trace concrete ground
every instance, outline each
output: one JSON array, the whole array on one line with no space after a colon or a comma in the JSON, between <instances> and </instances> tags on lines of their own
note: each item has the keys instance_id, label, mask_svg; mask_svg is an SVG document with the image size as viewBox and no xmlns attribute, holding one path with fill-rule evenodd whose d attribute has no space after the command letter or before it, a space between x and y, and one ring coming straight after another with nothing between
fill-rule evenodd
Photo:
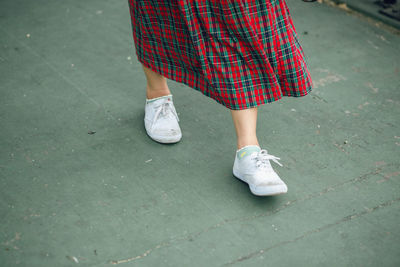
<instances>
[{"instance_id":1,"label":"concrete ground","mask_svg":"<svg viewBox=\"0 0 400 267\"><path fill-rule=\"evenodd\" d=\"M354 10L361 13L380 21L382 21L386 24L390 25L400 30L400 21L396 19L381 12L385 9L378 4L380 0L318 0L324 2L328 4L338 4L342 8L346 9L348 6L352 10Z\"/></svg>"},{"instance_id":2,"label":"concrete ground","mask_svg":"<svg viewBox=\"0 0 400 267\"><path fill-rule=\"evenodd\" d=\"M0 5L0 262L2 266L196 266L400 266L400 125L400 35L330 5L289 0L288 4L307 58L315 86L311 95L301 98L287 98L259 107L258 132L260 144L273 155L280 157L283 167L272 165L288 185L289 193L273 197L258 197L251 194L247 185L232 176L232 167L235 150L235 134L229 111L221 105L191 88L173 81L168 81L180 119L184 139L176 145L161 145L148 139L143 127L145 75L135 56L127 1L73 0L53 1L2 0Z\"/></svg>"}]
</instances>

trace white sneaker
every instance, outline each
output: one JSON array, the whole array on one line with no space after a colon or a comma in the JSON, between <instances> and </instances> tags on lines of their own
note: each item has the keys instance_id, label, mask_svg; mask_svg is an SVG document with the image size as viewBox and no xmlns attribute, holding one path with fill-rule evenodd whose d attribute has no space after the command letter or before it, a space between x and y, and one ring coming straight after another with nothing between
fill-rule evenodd
<instances>
[{"instance_id":1,"label":"white sneaker","mask_svg":"<svg viewBox=\"0 0 400 267\"><path fill-rule=\"evenodd\" d=\"M239 150L237 150L233 167L233 173L235 177L247 183L252 193L259 196L277 195L287 192L287 187L286 185L272 168L269 160L271 160L282 166L277 160L281 159L267 153L267 150L262 149L258 146L247 146ZM250 155L242 155L246 153Z\"/></svg>"},{"instance_id":2,"label":"white sneaker","mask_svg":"<svg viewBox=\"0 0 400 267\"><path fill-rule=\"evenodd\" d=\"M179 119L174 106L172 99L172 94L152 99L146 99L145 112L144 122L146 131L149 136L154 140L161 143L175 143L181 140L182 135L181 130L179 124Z\"/></svg>"}]
</instances>

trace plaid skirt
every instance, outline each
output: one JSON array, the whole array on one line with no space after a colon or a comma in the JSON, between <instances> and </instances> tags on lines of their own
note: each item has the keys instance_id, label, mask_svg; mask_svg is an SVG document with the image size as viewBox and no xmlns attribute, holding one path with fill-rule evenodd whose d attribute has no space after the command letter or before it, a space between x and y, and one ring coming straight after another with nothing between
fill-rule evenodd
<instances>
[{"instance_id":1,"label":"plaid skirt","mask_svg":"<svg viewBox=\"0 0 400 267\"><path fill-rule=\"evenodd\" d=\"M280 99L284 96L305 96L312 88L312 82L303 50L298 40L296 31L285 0L132 0L128 0L136 54L139 61L145 66L167 78L188 85L230 109L237 110L247 109Z\"/></svg>"}]
</instances>

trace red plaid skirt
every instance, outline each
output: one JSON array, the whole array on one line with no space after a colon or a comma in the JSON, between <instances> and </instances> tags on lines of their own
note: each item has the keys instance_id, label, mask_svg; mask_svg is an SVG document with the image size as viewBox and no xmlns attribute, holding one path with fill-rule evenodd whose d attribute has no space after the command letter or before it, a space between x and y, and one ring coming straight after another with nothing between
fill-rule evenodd
<instances>
[{"instance_id":1,"label":"red plaid skirt","mask_svg":"<svg viewBox=\"0 0 400 267\"><path fill-rule=\"evenodd\" d=\"M165 77L186 84L230 109L239 110L278 100L284 96L293 96L298 97L306 95L312 89L312 81L306 65L306 59L285 1L281 0L262 1L257 0L129 0L129 4L136 55L142 64Z\"/></svg>"}]
</instances>

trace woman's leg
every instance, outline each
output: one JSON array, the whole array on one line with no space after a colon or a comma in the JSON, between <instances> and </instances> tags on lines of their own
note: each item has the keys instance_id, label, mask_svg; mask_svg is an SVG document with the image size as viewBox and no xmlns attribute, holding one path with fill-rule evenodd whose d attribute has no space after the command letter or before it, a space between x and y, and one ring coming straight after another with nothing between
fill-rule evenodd
<instances>
[{"instance_id":1,"label":"woman's leg","mask_svg":"<svg viewBox=\"0 0 400 267\"><path fill-rule=\"evenodd\" d=\"M275 171L271 167L269 160L275 161L277 164L282 165L276 160L280 159L267 153L267 150L261 148L259 145L256 134L257 112L257 107L249 109L241 110L231 110L231 112L237 135L237 149L233 167L233 172L234 176L248 183L252 193L256 195L262 196L282 194L287 192L287 185L283 182Z\"/></svg>"},{"instance_id":2,"label":"woman's leg","mask_svg":"<svg viewBox=\"0 0 400 267\"><path fill-rule=\"evenodd\" d=\"M146 95L147 99L150 99L162 96L169 95L170 91L167 84L167 79L161 75L157 73L146 67L142 64L147 81L146 90Z\"/></svg>"},{"instance_id":3,"label":"woman's leg","mask_svg":"<svg viewBox=\"0 0 400 267\"><path fill-rule=\"evenodd\" d=\"M257 114L257 107L248 109L240 110L231 110L231 113L236 132L237 138L237 148L239 149L245 146L250 145L259 145L256 134Z\"/></svg>"},{"instance_id":4,"label":"woman's leg","mask_svg":"<svg viewBox=\"0 0 400 267\"><path fill-rule=\"evenodd\" d=\"M147 81L146 90L146 98L144 123L147 134L154 140L161 143L175 143L181 140L182 134L180 129L178 116L172 101L172 97L163 97L171 94L167 84L167 79L159 74L146 67L142 64L143 69L145 73Z\"/></svg>"}]
</instances>

